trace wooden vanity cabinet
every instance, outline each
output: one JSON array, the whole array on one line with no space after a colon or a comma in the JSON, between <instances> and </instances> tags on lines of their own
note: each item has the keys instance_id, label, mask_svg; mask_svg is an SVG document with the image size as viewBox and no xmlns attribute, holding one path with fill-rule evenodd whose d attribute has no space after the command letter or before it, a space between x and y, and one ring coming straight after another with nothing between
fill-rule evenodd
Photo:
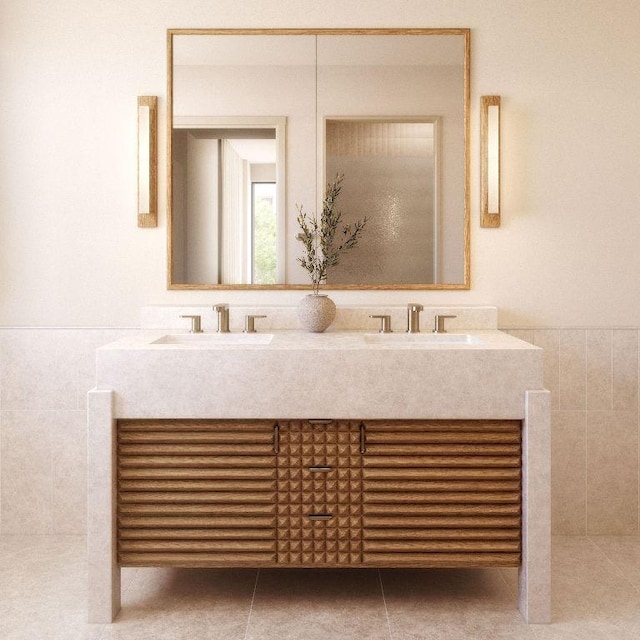
<instances>
[{"instance_id":1,"label":"wooden vanity cabinet","mask_svg":"<svg viewBox=\"0 0 640 640\"><path fill-rule=\"evenodd\" d=\"M118 425L117 479L118 557L121 566L366 566L463 567L519 565L521 557L521 425L519 421L331 420L119 420Z\"/></svg>"}]
</instances>

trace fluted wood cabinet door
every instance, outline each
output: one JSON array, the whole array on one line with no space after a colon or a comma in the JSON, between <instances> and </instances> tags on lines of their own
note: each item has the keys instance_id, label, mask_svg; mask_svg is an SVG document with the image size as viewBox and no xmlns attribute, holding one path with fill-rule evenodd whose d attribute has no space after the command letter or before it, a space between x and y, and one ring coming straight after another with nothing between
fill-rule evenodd
<instances>
[{"instance_id":1,"label":"fluted wood cabinet door","mask_svg":"<svg viewBox=\"0 0 640 640\"><path fill-rule=\"evenodd\" d=\"M118 559L121 566L169 566L192 567L237 566L267 566L276 562L276 459L274 449L274 421L264 420L120 420L118 424L117 476Z\"/></svg>"},{"instance_id":2,"label":"fluted wood cabinet door","mask_svg":"<svg viewBox=\"0 0 640 640\"><path fill-rule=\"evenodd\" d=\"M366 453L363 458L363 564L375 566L453 567L518 566L521 558L521 423L516 421L402 421L366 421Z\"/></svg>"}]
</instances>

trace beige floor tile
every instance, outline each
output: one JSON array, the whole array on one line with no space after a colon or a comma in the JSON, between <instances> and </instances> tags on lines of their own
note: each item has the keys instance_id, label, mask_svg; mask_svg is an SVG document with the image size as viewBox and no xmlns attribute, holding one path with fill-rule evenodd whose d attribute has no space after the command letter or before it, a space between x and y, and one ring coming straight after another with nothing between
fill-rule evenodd
<instances>
[{"instance_id":1,"label":"beige floor tile","mask_svg":"<svg viewBox=\"0 0 640 640\"><path fill-rule=\"evenodd\" d=\"M552 616L554 623L580 625L587 623L611 623L636 628L640 623L640 592L617 570L593 541L586 537L570 538L554 538L552 552L553 582L553 607Z\"/></svg>"},{"instance_id":2,"label":"beige floor tile","mask_svg":"<svg viewBox=\"0 0 640 640\"><path fill-rule=\"evenodd\" d=\"M476 569L472 570L383 570L382 579L393 640L442 640L468 638L479 640L500 638L535 640L533 628L525 624L518 610L516 597L505 578L499 570Z\"/></svg>"},{"instance_id":3,"label":"beige floor tile","mask_svg":"<svg viewBox=\"0 0 640 640\"><path fill-rule=\"evenodd\" d=\"M536 638L540 640L637 640L640 636L638 627L624 622L608 621L571 621L569 622L557 622L551 625L535 627Z\"/></svg>"},{"instance_id":4,"label":"beige floor tile","mask_svg":"<svg viewBox=\"0 0 640 640\"><path fill-rule=\"evenodd\" d=\"M85 582L86 566L84 554L85 545L84 538L79 537L23 536L3 536L0 540L0 636L3 640L98 640L101 629L86 624L86 593Z\"/></svg>"},{"instance_id":5,"label":"beige floor tile","mask_svg":"<svg viewBox=\"0 0 640 640\"><path fill-rule=\"evenodd\" d=\"M106 627L102 640L136 640L140 638L158 640L192 640L203 638L214 640L241 640L245 635L257 571L249 569L225 569L217 570L144 568L123 570L123 584L122 609L114 624Z\"/></svg>"},{"instance_id":6,"label":"beige floor tile","mask_svg":"<svg viewBox=\"0 0 640 640\"><path fill-rule=\"evenodd\" d=\"M123 610L113 625L86 625L86 566L84 538L69 536L1 536L0 541L0 639L5 640L283 640L290 638L298 640L451 640L637 640L640 636L640 537L561 537L553 539L553 623L549 625L525 625L516 604L517 571L512 569L490 570L283 570L209 570L123 569Z\"/></svg>"},{"instance_id":7,"label":"beige floor tile","mask_svg":"<svg viewBox=\"0 0 640 640\"><path fill-rule=\"evenodd\" d=\"M640 591L640 536L629 536L625 537L619 536L614 537L602 536L594 536L590 538L624 577Z\"/></svg>"},{"instance_id":8,"label":"beige floor tile","mask_svg":"<svg viewBox=\"0 0 640 640\"><path fill-rule=\"evenodd\" d=\"M377 570L283 569L261 571L248 629L247 640L327 640L331 639L350 640L364 640L389 639L388 627Z\"/></svg>"}]
</instances>

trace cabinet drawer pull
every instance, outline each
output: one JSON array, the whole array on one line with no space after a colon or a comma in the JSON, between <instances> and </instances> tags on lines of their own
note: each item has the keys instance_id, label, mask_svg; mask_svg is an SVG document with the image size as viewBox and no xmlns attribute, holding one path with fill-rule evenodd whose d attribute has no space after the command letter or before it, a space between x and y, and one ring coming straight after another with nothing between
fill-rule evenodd
<instances>
[{"instance_id":1,"label":"cabinet drawer pull","mask_svg":"<svg viewBox=\"0 0 640 640\"><path fill-rule=\"evenodd\" d=\"M328 425L333 423L335 421L332 419L309 419L308 422L313 425Z\"/></svg>"},{"instance_id":2,"label":"cabinet drawer pull","mask_svg":"<svg viewBox=\"0 0 640 640\"><path fill-rule=\"evenodd\" d=\"M365 425L362 421L359 428L360 430L360 453L365 455L366 451L366 429Z\"/></svg>"},{"instance_id":3,"label":"cabinet drawer pull","mask_svg":"<svg viewBox=\"0 0 640 640\"><path fill-rule=\"evenodd\" d=\"M333 516L333 514L325 513L319 513L317 514L309 514L309 519L319 521L325 521L330 520Z\"/></svg>"},{"instance_id":4,"label":"cabinet drawer pull","mask_svg":"<svg viewBox=\"0 0 640 640\"><path fill-rule=\"evenodd\" d=\"M314 472L319 472L326 473L330 471L331 471L332 467L328 466L311 466L310 468L309 466L309 471Z\"/></svg>"},{"instance_id":5,"label":"cabinet drawer pull","mask_svg":"<svg viewBox=\"0 0 640 640\"><path fill-rule=\"evenodd\" d=\"M279 423L275 423L273 430L273 450L275 454L279 454L280 444L280 427Z\"/></svg>"}]
</instances>

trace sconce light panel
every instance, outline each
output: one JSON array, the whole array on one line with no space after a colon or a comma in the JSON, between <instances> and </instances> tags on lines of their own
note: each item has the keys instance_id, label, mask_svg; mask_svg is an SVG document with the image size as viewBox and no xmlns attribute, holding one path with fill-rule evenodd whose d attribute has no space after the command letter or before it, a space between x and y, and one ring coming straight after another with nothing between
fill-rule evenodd
<instances>
[{"instance_id":1,"label":"sconce light panel","mask_svg":"<svg viewBox=\"0 0 640 640\"><path fill-rule=\"evenodd\" d=\"M499 227L501 222L500 203L500 116L501 100L500 96L481 96L480 128L481 132L481 227Z\"/></svg>"},{"instance_id":2,"label":"sconce light panel","mask_svg":"<svg viewBox=\"0 0 640 640\"><path fill-rule=\"evenodd\" d=\"M138 227L157 227L157 96L138 96Z\"/></svg>"}]
</instances>

